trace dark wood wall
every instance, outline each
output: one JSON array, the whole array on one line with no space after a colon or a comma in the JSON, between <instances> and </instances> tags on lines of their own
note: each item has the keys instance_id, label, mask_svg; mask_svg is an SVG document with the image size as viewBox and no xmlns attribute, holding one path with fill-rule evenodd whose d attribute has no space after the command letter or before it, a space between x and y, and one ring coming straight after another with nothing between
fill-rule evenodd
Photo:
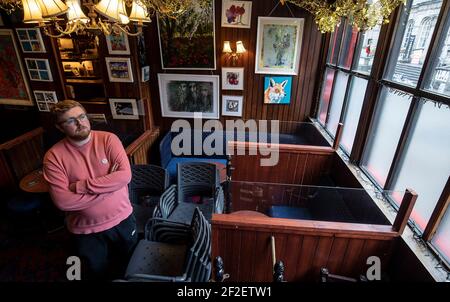
<instances>
[{"instance_id":1,"label":"dark wood wall","mask_svg":"<svg viewBox=\"0 0 450 302\"><path fill-rule=\"evenodd\" d=\"M222 0L215 0L215 33L217 69L212 71L196 70L162 70L160 58L157 28L155 21L151 26L149 49L150 53L152 103L154 110L155 123L165 130L169 129L173 120L172 118L165 118L161 116L158 82L157 73L212 74L221 76L221 67L233 67L231 63L222 53L223 41L228 40L232 43L241 39L247 51L244 55L240 57L235 67L244 67L244 91L238 91L220 90L220 105L222 93L228 95L244 95L242 119L276 119L282 121L303 121L309 116L314 98L314 92L317 87L316 78L319 66L319 57L321 52L323 35L319 32L311 14L293 5L289 6L295 18L305 18L298 77L293 75L291 99L290 105L264 105L263 100L265 74L255 74L255 54L257 39L257 25L259 16L284 17L293 17L287 7L280 5L271 13L279 1L273 0L253 1L251 23L251 29L221 27L221 18ZM219 116L222 122L233 117Z\"/></svg>"}]
</instances>

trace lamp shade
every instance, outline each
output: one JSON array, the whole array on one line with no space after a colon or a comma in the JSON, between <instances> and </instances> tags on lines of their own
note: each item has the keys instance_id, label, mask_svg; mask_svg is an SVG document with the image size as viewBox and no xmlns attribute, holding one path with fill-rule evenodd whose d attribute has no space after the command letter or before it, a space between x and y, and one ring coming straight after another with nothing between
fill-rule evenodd
<instances>
[{"instance_id":1,"label":"lamp shade","mask_svg":"<svg viewBox=\"0 0 450 302\"><path fill-rule=\"evenodd\" d=\"M128 23L129 21L126 11L125 4L126 3L122 0L101 0L98 4L94 6L94 9L102 15L110 19L110 20L124 24Z\"/></svg>"},{"instance_id":2,"label":"lamp shade","mask_svg":"<svg viewBox=\"0 0 450 302\"><path fill-rule=\"evenodd\" d=\"M246 51L246 50L244 46L242 41L237 41L236 44L236 53L240 54L241 53L245 53Z\"/></svg>"},{"instance_id":3,"label":"lamp shade","mask_svg":"<svg viewBox=\"0 0 450 302\"><path fill-rule=\"evenodd\" d=\"M24 17L23 22L26 23L36 23L43 22L44 20L39 6L36 0L22 0L24 13Z\"/></svg>"},{"instance_id":4,"label":"lamp shade","mask_svg":"<svg viewBox=\"0 0 450 302\"><path fill-rule=\"evenodd\" d=\"M79 0L67 0L66 3L68 7L67 18L69 23L80 21L84 23L88 23L89 19L84 13L81 8L79 2Z\"/></svg>"},{"instance_id":5,"label":"lamp shade","mask_svg":"<svg viewBox=\"0 0 450 302\"><path fill-rule=\"evenodd\" d=\"M132 7L131 12L129 18L131 21L142 22L151 22L150 18L149 18L147 10L143 7L134 1L132 3Z\"/></svg>"},{"instance_id":6,"label":"lamp shade","mask_svg":"<svg viewBox=\"0 0 450 302\"><path fill-rule=\"evenodd\" d=\"M224 53L232 53L231 47L230 45L230 41L224 41L223 50Z\"/></svg>"},{"instance_id":7,"label":"lamp shade","mask_svg":"<svg viewBox=\"0 0 450 302\"><path fill-rule=\"evenodd\" d=\"M42 14L42 17L45 18L54 17L62 14L66 12L67 12L68 8L66 4L65 4L60 0L37 0L39 6Z\"/></svg>"}]
</instances>

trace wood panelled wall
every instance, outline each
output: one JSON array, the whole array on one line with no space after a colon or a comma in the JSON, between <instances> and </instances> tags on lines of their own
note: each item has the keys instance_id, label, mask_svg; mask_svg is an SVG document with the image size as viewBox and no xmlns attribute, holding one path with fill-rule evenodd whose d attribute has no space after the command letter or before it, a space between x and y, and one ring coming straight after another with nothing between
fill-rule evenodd
<instances>
[{"instance_id":1,"label":"wood panelled wall","mask_svg":"<svg viewBox=\"0 0 450 302\"><path fill-rule=\"evenodd\" d=\"M255 54L257 39L258 16L285 17L292 17L289 9L281 4L271 13L279 0L254 0L252 6L251 29L221 27L221 20L222 0L215 0L215 32L217 68L213 71L195 70L162 70L161 66L157 27L154 21L151 26L150 40L149 47L150 51L152 103L154 110L155 123L165 130L169 129L174 119L161 117L158 82L157 73L212 74L221 76L221 67L232 67L230 61L226 60L222 53L223 41L228 40L232 42L242 40L247 51L244 55L240 57L235 67L244 67L244 91L238 91L220 90L220 97L219 104L221 105L222 94L229 95L244 95L242 119L275 119L283 121L304 121L309 116L313 102L315 89L319 86L316 80L319 64L319 58L321 51L323 35L319 32L311 14L293 5L289 5L294 17L305 18L298 77L293 75L291 101L290 105L264 105L263 100L265 74L255 74ZM233 117L219 116L222 122Z\"/></svg>"},{"instance_id":2,"label":"wood panelled wall","mask_svg":"<svg viewBox=\"0 0 450 302\"><path fill-rule=\"evenodd\" d=\"M320 267L327 267L332 274L338 274L357 278L359 274L365 274L368 267L366 261L369 256L378 256L381 260L381 272L386 272L398 234L392 231L390 226L385 226L294 220L288 219L264 218L227 214L216 215L212 219L212 260L217 256L223 257L225 273L230 273L230 278L226 281L247 281L268 282L272 281L272 264L271 235L275 238L276 259L282 261L285 265L285 280L292 282L305 281L319 282Z\"/></svg>"}]
</instances>

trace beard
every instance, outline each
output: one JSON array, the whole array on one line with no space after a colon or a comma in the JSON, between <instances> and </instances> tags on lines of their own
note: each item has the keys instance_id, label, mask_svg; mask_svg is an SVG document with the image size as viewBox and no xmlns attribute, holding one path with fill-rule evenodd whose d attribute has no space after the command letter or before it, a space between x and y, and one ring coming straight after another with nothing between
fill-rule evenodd
<instances>
[{"instance_id":1,"label":"beard","mask_svg":"<svg viewBox=\"0 0 450 302\"><path fill-rule=\"evenodd\" d=\"M75 141L82 141L86 139L89 135L91 131L92 130L88 127L83 126L78 128L77 129L75 133L75 134L69 136L69 138Z\"/></svg>"}]
</instances>

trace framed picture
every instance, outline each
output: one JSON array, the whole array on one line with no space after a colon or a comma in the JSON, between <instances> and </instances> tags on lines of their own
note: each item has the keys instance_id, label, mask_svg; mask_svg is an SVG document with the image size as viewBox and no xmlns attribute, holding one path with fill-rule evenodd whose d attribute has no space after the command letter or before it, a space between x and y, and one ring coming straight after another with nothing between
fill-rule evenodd
<instances>
[{"instance_id":1,"label":"framed picture","mask_svg":"<svg viewBox=\"0 0 450 302\"><path fill-rule=\"evenodd\" d=\"M110 106L113 118L116 119L131 119L135 120L139 119L137 104L135 99L120 99L112 98L110 99L109 100Z\"/></svg>"},{"instance_id":2,"label":"framed picture","mask_svg":"<svg viewBox=\"0 0 450 302\"><path fill-rule=\"evenodd\" d=\"M213 75L174 74L158 74L158 78L160 94L162 117L176 117L193 118L195 113L203 113L202 118L213 119L219 119L219 76Z\"/></svg>"},{"instance_id":3,"label":"framed picture","mask_svg":"<svg viewBox=\"0 0 450 302\"><path fill-rule=\"evenodd\" d=\"M0 29L0 58L7 58L0 66L0 104L33 106L32 98L25 71L21 60L20 59L19 50L15 42L13 35L13 31L9 29Z\"/></svg>"},{"instance_id":4,"label":"framed picture","mask_svg":"<svg viewBox=\"0 0 450 302\"><path fill-rule=\"evenodd\" d=\"M120 31L121 32L117 34L113 32L110 35L106 36L106 40L109 54L120 55L129 55L130 51L128 39L127 35L124 32Z\"/></svg>"},{"instance_id":5,"label":"framed picture","mask_svg":"<svg viewBox=\"0 0 450 302\"><path fill-rule=\"evenodd\" d=\"M299 65L301 48L304 22L304 18L290 18L268 17L258 17L257 40L256 52L255 73L266 74L276 74L297 75Z\"/></svg>"},{"instance_id":6,"label":"framed picture","mask_svg":"<svg viewBox=\"0 0 450 302\"><path fill-rule=\"evenodd\" d=\"M150 68L149 66L145 66L141 68L141 76L142 82L146 82L149 81L150 73Z\"/></svg>"},{"instance_id":7,"label":"framed picture","mask_svg":"<svg viewBox=\"0 0 450 302\"><path fill-rule=\"evenodd\" d=\"M291 92L292 80L292 76L266 76L264 79L264 104L290 104Z\"/></svg>"},{"instance_id":8,"label":"framed picture","mask_svg":"<svg viewBox=\"0 0 450 302\"><path fill-rule=\"evenodd\" d=\"M222 0L222 19L221 23L222 27L248 28L252 27L251 26L251 19L252 1L236 1Z\"/></svg>"},{"instance_id":9,"label":"framed picture","mask_svg":"<svg viewBox=\"0 0 450 302\"><path fill-rule=\"evenodd\" d=\"M46 91L36 90L34 91L33 91L38 108L41 111L50 111L51 106L56 103L58 102L56 92L54 91Z\"/></svg>"},{"instance_id":10,"label":"framed picture","mask_svg":"<svg viewBox=\"0 0 450 302\"><path fill-rule=\"evenodd\" d=\"M236 96L222 95L222 115L229 116L235 116L240 117L242 116L243 100L243 96Z\"/></svg>"},{"instance_id":11,"label":"framed picture","mask_svg":"<svg viewBox=\"0 0 450 302\"><path fill-rule=\"evenodd\" d=\"M107 67L110 82L133 82L133 77L130 58L120 58L106 57L105 59Z\"/></svg>"},{"instance_id":12,"label":"framed picture","mask_svg":"<svg viewBox=\"0 0 450 302\"><path fill-rule=\"evenodd\" d=\"M222 68L222 89L225 90L243 90L244 76L244 68Z\"/></svg>"},{"instance_id":13,"label":"framed picture","mask_svg":"<svg viewBox=\"0 0 450 302\"><path fill-rule=\"evenodd\" d=\"M182 15L175 19L161 16L157 18L157 23L159 35L161 62L163 69L202 70L216 70L215 31L215 23L214 0L204 0L202 1L193 1L193 5ZM201 2L203 7L198 7Z\"/></svg>"},{"instance_id":14,"label":"framed picture","mask_svg":"<svg viewBox=\"0 0 450 302\"><path fill-rule=\"evenodd\" d=\"M23 52L26 53L45 53L46 51L39 28L16 28L17 35Z\"/></svg>"},{"instance_id":15,"label":"framed picture","mask_svg":"<svg viewBox=\"0 0 450 302\"><path fill-rule=\"evenodd\" d=\"M41 81L52 82L53 80L49 65L49 63L48 59L37 59L25 58L25 60L29 75L31 80L36 81Z\"/></svg>"}]
</instances>

